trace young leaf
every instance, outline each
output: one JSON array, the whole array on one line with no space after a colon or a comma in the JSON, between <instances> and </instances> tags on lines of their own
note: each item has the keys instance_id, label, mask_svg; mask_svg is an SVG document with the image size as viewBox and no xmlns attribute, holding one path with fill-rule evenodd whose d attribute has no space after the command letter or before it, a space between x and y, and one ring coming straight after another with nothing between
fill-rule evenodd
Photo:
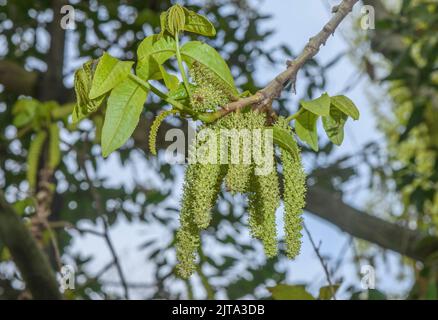
<instances>
[{"instance_id":1,"label":"young leaf","mask_svg":"<svg viewBox=\"0 0 438 320\"><path fill-rule=\"evenodd\" d=\"M304 286L300 285L290 285L280 284L273 287L269 287L268 289L271 293L273 299L278 300L315 300L315 298L306 290Z\"/></svg>"},{"instance_id":2,"label":"young leaf","mask_svg":"<svg viewBox=\"0 0 438 320\"><path fill-rule=\"evenodd\" d=\"M104 94L95 99L90 99L89 94L91 87L93 77L97 64L97 60L90 60L83 64L80 69L76 70L74 78L74 85L77 101L72 114L72 120L73 124L81 120L97 110L102 104L106 97Z\"/></svg>"},{"instance_id":3,"label":"young leaf","mask_svg":"<svg viewBox=\"0 0 438 320\"><path fill-rule=\"evenodd\" d=\"M195 61L196 61L208 68L220 79L221 79L233 95L237 97L238 96L238 92L235 86L233 78L231 72L226 63L221 56L215 49L208 45L198 41L190 41L183 45L181 49L181 54L186 62L190 65Z\"/></svg>"},{"instance_id":4,"label":"young leaf","mask_svg":"<svg viewBox=\"0 0 438 320\"><path fill-rule=\"evenodd\" d=\"M186 31L206 36L216 36L216 31L213 25L206 17L188 9L184 7L185 16L186 20L184 28L184 31Z\"/></svg>"},{"instance_id":5,"label":"young leaf","mask_svg":"<svg viewBox=\"0 0 438 320\"><path fill-rule=\"evenodd\" d=\"M102 153L105 158L112 152L124 144L132 134L138 123L143 106L147 96L147 92L139 85L129 78L128 78L113 89L109 98L102 133Z\"/></svg>"},{"instance_id":6,"label":"young leaf","mask_svg":"<svg viewBox=\"0 0 438 320\"><path fill-rule=\"evenodd\" d=\"M176 90L178 87L179 83L179 79L175 75L169 74L163 65L159 65L160 70L162 75L162 77L166 86L169 90Z\"/></svg>"},{"instance_id":7,"label":"young leaf","mask_svg":"<svg viewBox=\"0 0 438 320\"><path fill-rule=\"evenodd\" d=\"M331 97L331 103L345 114L349 116L355 120L358 120L360 116L360 113L358 109L355 105L350 99L345 96L341 95L337 95L339 96L335 96Z\"/></svg>"},{"instance_id":8,"label":"young leaf","mask_svg":"<svg viewBox=\"0 0 438 320\"><path fill-rule=\"evenodd\" d=\"M173 35L175 35L182 31L183 31L185 24L186 19L185 12L182 6L181 6L177 4L169 8L167 16L167 21L166 25L168 29L169 32Z\"/></svg>"},{"instance_id":9,"label":"young leaf","mask_svg":"<svg viewBox=\"0 0 438 320\"><path fill-rule=\"evenodd\" d=\"M330 300L336 293L340 286L339 284L335 284L330 286L331 285L321 287L319 291L318 301L319 300Z\"/></svg>"},{"instance_id":10,"label":"young leaf","mask_svg":"<svg viewBox=\"0 0 438 320\"><path fill-rule=\"evenodd\" d=\"M29 124L34 118L36 114L36 111L39 105L38 101L34 99L19 99L14 105L12 109L12 113L14 116L13 121L13 125L19 128L23 127Z\"/></svg>"},{"instance_id":11,"label":"young leaf","mask_svg":"<svg viewBox=\"0 0 438 320\"><path fill-rule=\"evenodd\" d=\"M319 147L318 146L318 140L316 123L317 123L318 116L306 110L301 114L297 117L295 125L296 133L300 139L308 144L314 151L318 151Z\"/></svg>"},{"instance_id":12,"label":"young leaf","mask_svg":"<svg viewBox=\"0 0 438 320\"><path fill-rule=\"evenodd\" d=\"M144 80L158 80L162 79L162 74L159 65L161 65L175 54L176 48L175 40L168 36L160 37L157 35L153 35L144 39L139 46L137 51L138 61L136 69L136 74Z\"/></svg>"},{"instance_id":13,"label":"young leaf","mask_svg":"<svg viewBox=\"0 0 438 320\"><path fill-rule=\"evenodd\" d=\"M329 116L330 110L330 100L331 100L327 93L323 93L319 98L309 101L299 101L302 106L302 107L311 112L317 115L322 116Z\"/></svg>"},{"instance_id":14,"label":"young leaf","mask_svg":"<svg viewBox=\"0 0 438 320\"><path fill-rule=\"evenodd\" d=\"M298 152L296 143L294 140L294 138L288 130L278 127L274 126L273 129L273 137L274 143L275 143L280 147L290 153L292 157L296 157L298 156Z\"/></svg>"},{"instance_id":15,"label":"young leaf","mask_svg":"<svg viewBox=\"0 0 438 320\"><path fill-rule=\"evenodd\" d=\"M128 75L134 62L130 61L121 61L113 57L107 53L105 53L100 59L93 77L91 89L89 93L89 98L94 99L106 93L115 87L119 83L125 79Z\"/></svg>"},{"instance_id":16,"label":"young leaf","mask_svg":"<svg viewBox=\"0 0 438 320\"><path fill-rule=\"evenodd\" d=\"M348 118L348 116L333 106L330 111L330 115L322 118L323 126L330 141L337 145L341 145L343 141L344 137L344 126Z\"/></svg>"},{"instance_id":17,"label":"young leaf","mask_svg":"<svg viewBox=\"0 0 438 320\"><path fill-rule=\"evenodd\" d=\"M160 13L160 25L161 29L160 33L157 38L159 39L164 36L165 30L166 32L167 16L168 15L167 11Z\"/></svg>"}]
</instances>

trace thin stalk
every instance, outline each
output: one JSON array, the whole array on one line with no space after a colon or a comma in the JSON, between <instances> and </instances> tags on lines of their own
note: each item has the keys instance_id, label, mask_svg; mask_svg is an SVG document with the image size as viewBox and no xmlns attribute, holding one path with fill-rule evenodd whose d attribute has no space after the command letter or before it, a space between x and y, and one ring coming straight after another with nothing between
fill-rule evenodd
<instances>
[{"instance_id":1,"label":"thin stalk","mask_svg":"<svg viewBox=\"0 0 438 320\"><path fill-rule=\"evenodd\" d=\"M175 34L176 48L176 56L178 64L179 69L181 73L184 85L186 89L189 99L190 102L192 97L191 93L188 78L185 71L182 61L182 59L180 51L179 41L179 37L178 33Z\"/></svg>"},{"instance_id":2,"label":"thin stalk","mask_svg":"<svg viewBox=\"0 0 438 320\"><path fill-rule=\"evenodd\" d=\"M297 113L290 115L287 119L286 117L287 122L289 122L296 119L297 118L302 114L305 109L303 108L302 108L297 111L299 112L295 112Z\"/></svg>"}]
</instances>

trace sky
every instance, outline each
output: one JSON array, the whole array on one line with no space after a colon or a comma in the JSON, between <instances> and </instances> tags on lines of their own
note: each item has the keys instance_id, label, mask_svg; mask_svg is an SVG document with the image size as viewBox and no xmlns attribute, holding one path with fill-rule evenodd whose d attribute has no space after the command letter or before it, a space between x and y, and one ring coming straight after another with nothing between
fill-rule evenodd
<instances>
[{"instance_id":1,"label":"sky","mask_svg":"<svg viewBox=\"0 0 438 320\"><path fill-rule=\"evenodd\" d=\"M276 32L267 43L267 47L282 43L286 43L292 46L293 52L300 52L309 38L321 30L322 26L330 17L329 7L337 1L317 0L308 1L292 0L266 0L259 5L260 11L274 17L263 24L265 28L274 29ZM359 72L356 60L345 57L328 72L328 85L326 90L330 95L347 94L360 109L361 117L359 121L353 122L349 120L346 126L346 137L342 146L336 148L333 158L357 152L368 142L382 139L376 128L376 123L372 113L372 106L367 96L374 86L364 77L355 85L353 90L346 92L342 91L347 85L357 80L356 76ZM162 230L151 230L140 224L131 224L121 219L111 231L111 236L121 257L122 265L129 281L148 282L153 280L147 278L148 272L144 270L145 261L144 254L138 254L138 245L145 240L143 234L153 232L159 235ZM327 284L322 267L308 239L305 235L301 255L295 260L287 263L291 271L287 283L291 284L308 283L310 292L316 294L321 286ZM316 243L321 243L321 251L324 256L337 257L351 237L334 226L306 212L305 222ZM103 241L92 236L77 237L71 250L88 254L97 255L98 259L90 266L90 270L97 270L109 260L110 256ZM389 266L389 270L378 265L376 277L376 286L383 291L398 294L408 290L410 282L399 282L395 277L396 273L395 253L389 259L394 262L384 265ZM341 31L336 32L318 54L317 59L322 63L327 62L340 53L350 48L342 33L357 32L368 32L363 30L348 30L348 21L341 26ZM336 274L345 277L337 298L347 298L345 290L350 284L360 289L360 280L356 275L358 270L350 263L353 252L349 249L346 253L343 263ZM256 78L268 79L280 72L284 66L274 67L265 61L261 61ZM346 202L362 209L369 195L366 191L350 194L347 189ZM132 174L127 168L117 167L117 177L113 176L114 182ZM297 86L297 92L303 87L299 75ZM109 278L116 277L115 272L109 271ZM110 170L115 164L110 163L106 170ZM355 10L356 18L360 10L358 6ZM142 173L142 165L140 161L138 171ZM176 187L182 187L181 179ZM306 163L307 170L310 164ZM354 185L348 187L353 189Z\"/></svg>"}]
</instances>

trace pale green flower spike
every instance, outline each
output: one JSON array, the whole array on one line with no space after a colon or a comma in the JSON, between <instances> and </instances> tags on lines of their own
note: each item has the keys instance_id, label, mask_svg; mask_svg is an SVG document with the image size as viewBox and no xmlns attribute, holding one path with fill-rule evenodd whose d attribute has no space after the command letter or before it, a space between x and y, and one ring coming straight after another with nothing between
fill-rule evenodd
<instances>
[{"instance_id":1,"label":"pale green flower spike","mask_svg":"<svg viewBox=\"0 0 438 320\"><path fill-rule=\"evenodd\" d=\"M250 191L251 180L251 176L254 169L253 164L251 150L251 145L246 145L242 137L239 144L239 163L231 163L231 154L229 154L228 160L229 164L228 173L226 177L226 181L227 190L233 193L246 193ZM253 129L264 129L266 119L264 113L249 111L251 112L237 113L232 113L218 121L218 126L228 129L234 129L238 130L247 129L249 135L251 135ZM244 151L249 152L250 157L248 162L245 163L243 156ZM231 146L229 142L228 146L228 150L231 150ZM243 150L246 148L250 148L247 150Z\"/></svg>"},{"instance_id":2,"label":"pale green flower spike","mask_svg":"<svg viewBox=\"0 0 438 320\"><path fill-rule=\"evenodd\" d=\"M178 260L177 271L182 278L188 278L196 269L196 254L200 245L200 230L194 222L193 219L193 197L194 193L190 192L195 182L194 175L195 177L196 169L194 165L189 165L186 170L182 207L180 214L180 228L177 232L176 237L176 255Z\"/></svg>"},{"instance_id":3,"label":"pale green flower spike","mask_svg":"<svg viewBox=\"0 0 438 320\"><path fill-rule=\"evenodd\" d=\"M177 110L172 109L170 110L166 110L157 115L152 124L150 128L149 137L149 149L152 155L157 155L156 144L156 140L158 131L161 124L165 119L169 115L177 113Z\"/></svg>"},{"instance_id":4,"label":"pale green flower spike","mask_svg":"<svg viewBox=\"0 0 438 320\"><path fill-rule=\"evenodd\" d=\"M254 163L203 164L199 163L191 164L187 167L185 181L180 221L181 226L176 236L176 250L179 263L177 267L178 273L182 278L187 278L197 269L196 260L197 253L201 244L200 232L208 226L211 220L211 210L216 203L222 182L225 178L227 188L234 193L247 193L249 202L248 209L248 218L251 235L262 242L267 256L272 257L278 254L276 223L276 211L280 203L280 194L278 176L275 157L273 160L274 168L270 173L263 175L256 175ZM281 149L281 160L283 165L284 203L285 211L284 216L286 251L287 257L294 258L299 253L301 245L302 213L305 203L305 175L302 167L299 148L295 145L296 152L292 154ZM212 124L206 124L202 128L209 128L214 130L220 143L221 139L220 129L249 129L266 129L266 114L251 110L246 112L234 112L220 119ZM286 119L280 117L275 125L291 131ZM249 146L243 144L239 144L241 158L243 149ZM250 160L254 161L254 156L251 151ZM231 155L229 152L227 161L230 162ZM229 147L232 140L228 140Z\"/></svg>"},{"instance_id":5,"label":"pale green flower spike","mask_svg":"<svg viewBox=\"0 0 438 320\"><path fill-rule=\"evenodd\" d=\"M176 238L176 244L177 258L179 262L177 269L179 275L183 278L188 278L196 269L196 255L200 245L200 234L201 230L206 229L210 223L211 219L211 210L214 206L217 200L220 190L222 182L225 177L227 166L218 164L207 164L196 163L188 165L186 170L185 183L183 189L183 194L182 207L180 215L180 229L177 233Z\"/></svg>"},{"instance_id":6,"label":"pale green flower spike","mask_svg":"<svg viewBox=\"0 0 438 320\"><path fill-rule=\"evenodd\" d=\"M215 110L219 107L226 105L230 101L232 94L224 83L209 69L197 62L194 62L190 69L190 75L197 86L192 91L191 103L192 107L195 111L202 112L211 111Z\"/></svg>"},{"instance_id":7,"label":"pale green flower spike","mask_svg":"<svg viewBox=\"0 0 438 320\"><path fill-rule=\"evenodd\" d=\"M276 170L272 170L270 174L257 176L253 174L251 183L252 185L252 192L250 192L248 197L249 201L248 212L248 217L249 225L252 236L262 241L264 247L265 253L268 257L274 257L278 252L277 243L276 220L275 214L280 202L280 195L278 177Z\"/></svg>"},{"instance_id":8,"label":"pale green flower spike","mask_svg":"<svg viewBox=\"0 0 438 320\"><path fill-rule=\"evenodd\" d=\"M286 253L289 258L293 259L299 254L301 246L302 230L302 215L305 204L306 184L306 177L302 166L299 148L296 144L296 153L293 155L284 150L281 150L281 160L283 167L283 176L284 192L283 196L285 209L284 216L285 239L286 247ZM291 131L286 120L284 118L280 118L276 125Z\"/></svg>"}]
</instances>

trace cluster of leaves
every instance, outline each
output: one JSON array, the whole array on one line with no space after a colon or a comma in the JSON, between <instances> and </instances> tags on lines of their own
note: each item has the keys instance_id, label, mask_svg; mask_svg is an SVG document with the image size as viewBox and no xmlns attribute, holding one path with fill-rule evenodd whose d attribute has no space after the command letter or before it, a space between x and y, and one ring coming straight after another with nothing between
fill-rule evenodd
<instances>
[{"instance_id":1,"label":"cluster of leaves","mask_svg":"<svg viewBox=\"0 0 438 320\"><path fill-rule=\"evenodd\" d=\"M359 111L352 101L345 96L341 95L330 97L326 92L318 98L310 101L301 101L302 108L298 111L299 112L291 117L296 120L295 125L295 130L298 137L305 142L315 151L319 149L317 129L317 121L320 116L322 119L323 126L330 141L337 145L341 145L344 139L344 127L348 117L350 117L355 120L359 120Z\"/></svg>"}]
</instances>

